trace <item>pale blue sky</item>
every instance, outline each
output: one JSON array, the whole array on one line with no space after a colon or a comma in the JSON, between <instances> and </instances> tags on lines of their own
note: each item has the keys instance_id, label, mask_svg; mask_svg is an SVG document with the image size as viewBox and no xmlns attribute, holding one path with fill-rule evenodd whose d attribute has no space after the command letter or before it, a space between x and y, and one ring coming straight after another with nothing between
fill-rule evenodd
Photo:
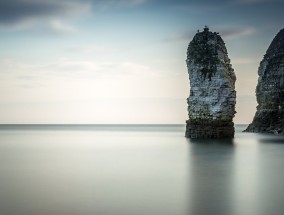
<instances>
[{"instance_id":1,"label":"pale blue sky","mask_svg":"<svg viewBox=\"0 0 284 215\"><path fill-rule=\"evenodd\" d=\"M187 46L198 29L202 29L207 24L212 31L219 32L225 41L232 64L237 76L237 113L235 119L235 123L249 123L254 115L256 104L254 91L257 83L257 71L259 63L274 36L283 26L284 15L283 10L284 3L280 1L256 0L200 1L138 0L14 0L7 1L0 0L0 109L0 123L184 123L187 118L187 108L186 99L189 93L189 83L185 61Z\"/></svg>"}]
</instances>

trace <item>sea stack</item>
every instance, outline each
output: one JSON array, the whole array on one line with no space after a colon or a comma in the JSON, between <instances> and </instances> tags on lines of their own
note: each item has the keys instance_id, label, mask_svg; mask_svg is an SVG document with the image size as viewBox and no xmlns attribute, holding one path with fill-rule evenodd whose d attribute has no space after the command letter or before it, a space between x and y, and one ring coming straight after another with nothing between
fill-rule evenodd
<instances>
[{"instance_id":1,"label":"sea stack","mask_svg":"<svg viewBox=\"0 0 284 215\"><path fill-rule=\"evenodd\" d=\"M197 33L189 44L187 52L187 57L186 61L187 65L190 83L190 95L187 100L188 106L188 112L189 118L186 122L186 131L185 136L191 138L234 138L234 127L233 118L235 114L236 95L235 86L236 77L229 58L225 44L219 33L209 31L209 27L205 26L204 30Z\"/></svg>"},{"instance_id":2,"label":"sea stack","mask_svg":"<svg viewBox=\"0 0 284 215\"><path fill-rule=\"evenodd\" d=\"M256 96L258 105L257 110L252 123L248 127L245 131L250 132L277 134L284 135L284 29L282 29L276 36L273 40L268 49L263 59L260 63L258 71L259 78L258 79L258 84L256 88Z\"/></svg>"}]
</instances>

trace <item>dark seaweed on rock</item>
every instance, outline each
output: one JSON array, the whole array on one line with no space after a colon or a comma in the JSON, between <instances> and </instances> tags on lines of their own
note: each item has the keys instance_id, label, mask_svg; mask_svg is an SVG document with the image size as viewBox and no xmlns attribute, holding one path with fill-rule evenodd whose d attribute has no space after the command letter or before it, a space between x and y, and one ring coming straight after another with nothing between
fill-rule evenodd
<instances>
[{"instance_id":1,"label":"dark seaweed on rock","mask_svg":"<svg viewBox=\"0 0 284 215\"><path fill-rule=\"evenodd\" d=\"M220 36L215 32L214 33L210 32L208 28L205 28L204 32L198 33L195 36L188 46L187 55L187 59L192 62L196 64L198 64L202 66L201 72L204 80L207 76L210 80L217 70L217 66L219 62L218 53L217 51L218 47L222 46L224 43ZM210 43L209 41L215 41Z\"/></svg>"}]
</instances>

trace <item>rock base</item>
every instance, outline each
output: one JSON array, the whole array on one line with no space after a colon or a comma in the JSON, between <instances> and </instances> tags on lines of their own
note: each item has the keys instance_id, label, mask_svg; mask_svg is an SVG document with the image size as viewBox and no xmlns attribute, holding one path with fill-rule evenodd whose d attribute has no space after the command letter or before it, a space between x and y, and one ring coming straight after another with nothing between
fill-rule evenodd
<instances>
[{"instance_id":1,"label":"rock base","mask_svg":"<svg viewBox=\"0 0 284 215\"><path fill-rule=\"evenodd\" d=\"M264 133L270 134L283 135L284 135L284 110L273 110L275 111L269 110L260 110L262 111L257 111L253 121L244 132Z\"/></svg>"},{"instance_id":2,"label":"rock base","mask_svg":"<svg viewBox=\"0 0 284 215\"><path fill-rule=\"evenodd\" d=\"M189 138L234 138L235 129L234 128L234 123L232 122L209 121L204 121L201 123L197 123L193 121L187 120L186 123L186 131L185 136Z\"/></svg>"}]
</instances>

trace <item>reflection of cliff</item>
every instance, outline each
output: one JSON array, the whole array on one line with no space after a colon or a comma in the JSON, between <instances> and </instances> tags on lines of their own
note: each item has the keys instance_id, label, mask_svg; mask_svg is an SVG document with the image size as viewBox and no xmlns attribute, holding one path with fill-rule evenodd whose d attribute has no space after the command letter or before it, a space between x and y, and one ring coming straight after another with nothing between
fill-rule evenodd
<instances>
[{"instance_id":1,"label":"reflection of cliff","mask_svg":"<svg viewBox=\"0 0 284 215\"><path fill-rule=\"evenodd\" d=\"M190 95L187 100L188 104L188 108L189 120L187 120L186 133L186 137L195 138L209 138L232 137L234 136L234 125L232 121L235 114L236 93L235 86L236 77L230 63L224 41L222 39L216 32L210 32L206 26L203 32L197 33L189 44L187 54L187 64L190 82Z\"/></svg>"},{"instance_id":2,"label":"reflection of cliff","mask_svg":"<svg viewBox=\"0 0 284 215\"><path fill-rule=\"evenodd\" d=\"M273 40L268 49L263 59L260 64L258 72L259 76L258 83L256 90L256 95L258 104L256 113L252 123L248 127L245 131L252 132L268 133L279 134L284 134L284 29L282 29L276 36Z\"/></svg>"}]
</instances>

